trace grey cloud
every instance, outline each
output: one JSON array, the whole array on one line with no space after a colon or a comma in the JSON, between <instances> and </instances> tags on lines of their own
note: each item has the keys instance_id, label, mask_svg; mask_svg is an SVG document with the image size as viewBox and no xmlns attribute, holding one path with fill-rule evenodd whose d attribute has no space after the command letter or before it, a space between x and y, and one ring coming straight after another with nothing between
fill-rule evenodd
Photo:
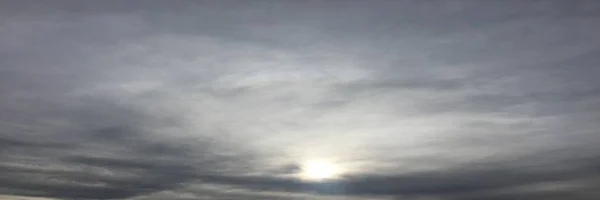
<instances>
[{"instance_id":1,"label":"grey cloud","mask_svg":"<svg viewBox=\"0 0 600 200\"><path fill-rule=\"evenodd\" d=\"M290 179L263 177L202 176L201 179L206 181L258 190L269 190L295 192L304 192L333 195L360 195L369 196L373 195L394 196L434 196L446 198L456 196L463 196L457 199L470 199L477 194L486 198L494 198L494 195L481 195L487 192L508 188L513 188L517 190L522 186L532 184L541 184L549 182L570 181L577 181L598 176L598 160L596 156L582 156L581 158L564 160L553 158L551 163L533 163L533 165L522 165L529 162L534 162L540 158L529 157L518 160L507 160L497 163L474 163L453 169L400 175L363 175L348 177L337 181L315 182L306 182ZM561 191L565 194L573 195L580 191ZM585 187L596 187L593 183ZM532 198L536 195L528 196L523 197ZM512 167L510 163L518 164Z\"/></svg>"},{"instance_id":2,"label":"grey cloud","mask_svg":"<svg viewBox=\"0 0 600 200\"><path fill-rule=\"evenodd\" d=\"M53 148L60 149L64 149L73 148L67 143L42 143L34 141L27 141L15 139L5 138L0 138L0 145L3 149L22 148L38 148L55 149Z\"/></svg>"},{"instance_id":3,"label":"grey cloud","mask_svg":"<svg viewBox=\"0 0 600 200\"><path fill-rule=\"evenodd\" d=\"M141 129L143 120L147 124L148 117L133 114L131 109L125 109L113 104L99 103L89 100L81 110L71 106L68 111L62 110L62 116L70 121L73 130L64 129L61 133L50 135L55 139L49 139L45 142L17 134L11 135L14 139L3 136L1 140L2 148L1 171L5 172L1 177L2 186L0 190L7 194L67 199L121 199L176 188L187 182L193 181L196 173L209 171L211 169L226 169L225 162L239 158L221 156L210 150L210 141L195 140L191 143L185 142L170 142L151 137ZM58 113L54 117L61 117ZM197 161L201 161L199 167Z\"/></svg>"},{"instance_id":4,"label":"grey cloud","mask_svg":"<svg viewBox=\"0 0 600 200\"><path fill-rule=\"evenodd\" d=\"M598 115L596 109L599 97L598 70L598 3L592 0L564 1L554 0L530 2L518 1L368 1L325 2L267 1L254 2L230 1L42 1L0 1L0 194L66 199L337 199L450 199L455 200L500 199L597 199L599 182ZM338 180L310 181L298 178L304 159L330 158L349 171ZM368 165L354 167L355 162Z\"/></svg>"}]
</instances>

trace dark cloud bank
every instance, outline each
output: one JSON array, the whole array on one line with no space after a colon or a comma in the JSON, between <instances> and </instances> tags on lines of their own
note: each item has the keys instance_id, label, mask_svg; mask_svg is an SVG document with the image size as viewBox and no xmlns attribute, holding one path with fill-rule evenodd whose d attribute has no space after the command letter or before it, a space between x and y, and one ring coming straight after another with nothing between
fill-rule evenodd
<instances>
[{"instance_id":1,"label":"dark cloud bank","mask_svg":"<svg viewBox=\"0 0 600 200\"><path fill-rule=\"evenodd\" d=\"M343 197L361 199L454 199L458 200L559 199L588 200L600 198L600 112L600 56L600 3L596 1L343 1L252 1L6 1L0 1L0 162L0 194L61 199L322 199ZM200 114L191 116L187 111L198 103L181 100L192 91L245 108L257 102L252 95L268 98L279 89L247 86L221 90L205 86L222 76L247 67L227 67L239 59L234 52L219 58L211 53L236 49L238 44L247 49L238 50L244 54L272 49L302 51L305 46L339 49L342 55L350 58L370 77L328 84L330 97L305 105L320 112L350 108L356 100L377 103L383 97L392 101L410 98L423 99L409 106L406 116L474 116L474 120L458 125L460 131L440 135L422 148L443 149L449 156L425 155L417 159L427 164L459 159L477 152L487 152L481 156L449 166L419 171L363 171L347 174L336 180L308 181L283 175L299 171L296 162L266 170L271 157L284 156L283 150L265 151L232 129L207 128L219 123L209 119L237 119L235 107L202 107ZM403 148L390 148L377 152L372 164L381 162L402 164L417 161L390 158L403 152ZM192 59L194 52L205 58L196 74L179 65L181 60ZM372 106L401 113L399 103ZM121 45L129 42L139 44L144 50L121 49ZM295 102L293 94L282 98L274 95L273 102ZM495 120L497 116L520 117L518 121ZM201 41L193 44L178 39L191 37ZM130 80L141 80L142 85L125 85ZM346 50L348 43L365 49ZM118 63L108 60L119 56L126 57ZM207 47L201 52L185 45ZM145 38L165 38L166 44ZM301 66L281 70L304 70ZM146 87L156 79L162 83ZM240 124L237 131L248 131Z\"/></svg>"}]
</instances>

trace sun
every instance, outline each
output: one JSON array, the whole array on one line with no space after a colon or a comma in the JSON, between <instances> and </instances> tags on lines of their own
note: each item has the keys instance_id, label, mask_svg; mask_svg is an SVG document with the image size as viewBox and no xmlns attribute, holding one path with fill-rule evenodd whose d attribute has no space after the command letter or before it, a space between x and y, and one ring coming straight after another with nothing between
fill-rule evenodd
<instances>
[{"instance_id":1,"label":"sun","mask_svg":"<svg viewBox=\"0 0 600 200\"><path fill-rule=\"evenodd\" d=\"M335 166L335 165L330 162L324 161L311 161L304 163L302 166L301 177L305 179L312 180L319 180L335 178L338 174L338 170Z\"/></svg>"}]
</instances>

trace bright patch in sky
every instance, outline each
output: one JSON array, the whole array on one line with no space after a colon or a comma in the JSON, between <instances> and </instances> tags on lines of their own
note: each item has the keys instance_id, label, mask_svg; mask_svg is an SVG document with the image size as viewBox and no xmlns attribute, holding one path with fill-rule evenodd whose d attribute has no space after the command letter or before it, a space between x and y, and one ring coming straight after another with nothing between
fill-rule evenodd
<instances>
[{"instance_id":1,"label":"bright patch in sky","mask_svg":"<svg viewBox=\"0 0 600 200\"><path fill-rule=\"evenodd\" d=\"M339 172L335 165L330 162L324 161L312 161L305 163L302 167L302 175L301 173L302 178L312 180L321 180L325 179L334 178Z\"/></svg>"}]
</instances>

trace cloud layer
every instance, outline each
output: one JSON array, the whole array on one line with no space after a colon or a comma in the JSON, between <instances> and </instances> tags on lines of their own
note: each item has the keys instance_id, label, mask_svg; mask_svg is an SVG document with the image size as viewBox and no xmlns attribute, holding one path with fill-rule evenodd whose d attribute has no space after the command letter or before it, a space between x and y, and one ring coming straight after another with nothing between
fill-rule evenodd
<instances>
[{"instance_id":1,"label":"cloud layer","mask_svg":"<svg viewBox=\"0 0 600 200\"><path fill-rule=\"evenodd\" d=\"M529 2L505 1L349 1L343 2L301 1L174 1L32 1L0 2L0 199L250 199L451 199L455 200L504 199L598 199L600 186L599 107L600 41L600 3L591 0L565 1L553 0ZM311 181L298 177L302 163L314 159L329 160L342 170L339 179Z\"/></svg>"}]
</instances>

